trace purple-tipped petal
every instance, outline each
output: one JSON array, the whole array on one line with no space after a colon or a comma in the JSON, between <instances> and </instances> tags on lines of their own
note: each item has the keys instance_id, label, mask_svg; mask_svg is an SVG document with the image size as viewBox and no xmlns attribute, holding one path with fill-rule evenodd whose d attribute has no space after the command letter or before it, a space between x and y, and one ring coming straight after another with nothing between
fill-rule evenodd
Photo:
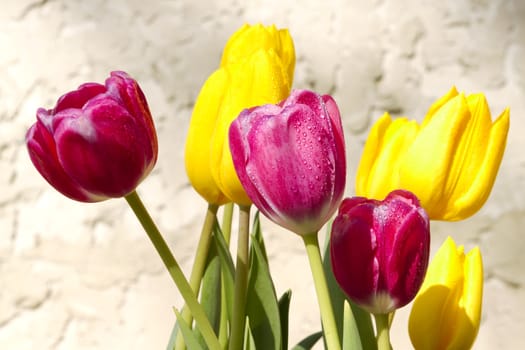
<instances>
[{"instance_id":1,"label":"purple-tipped petal","mask_svg":"<svg viewBox=\"0 0 525 350\"><path fill-rule=\"evenodd\" d=\"M338 112L332 116L328 115L324 100L333 102L330 108L333 112L336 103L311 91L295 90L288 99L276 105L267 105L243 111L230 127L229 139L233 162L240 181L253 203L268 217L277 223L301 235L315 232L321 228L335 211L342 197L345 182L346 172L344 141L341 128L334 128L332 119L340 118Z\"/></svg>"}]
</instances>

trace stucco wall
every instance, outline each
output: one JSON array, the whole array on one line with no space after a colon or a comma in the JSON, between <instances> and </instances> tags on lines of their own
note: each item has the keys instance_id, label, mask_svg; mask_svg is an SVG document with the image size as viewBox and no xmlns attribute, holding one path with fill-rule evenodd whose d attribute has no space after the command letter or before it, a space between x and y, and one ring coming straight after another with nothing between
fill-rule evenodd
<instances>
[{"instance_id":1,"label":"stucco wall","mask_svg":"<svg viewBox=\"0 0 525 350\"><path fill-rule=\"evenodd\" d=\"M60 195L43 180L29 162L23 137L38 107L52 108L58 96L86 81L103 81L111 70L125 70L138 80L147 96L159 133L160 151L157 167L138 189L183 266L188 271L206 205L188 184L183 167L183 145L192 105L205 78L217 67L224 42L241 24L261 22L289 28L296 44L297 62L294 86L333 94L342 111L346 133L349 169L347 194L351 196L356 167L369 126L386 110L421 120L430 103L455 84L460 91L486 93L494 118L508 105L511 109L511 125L506 152L495 187L485 207L476 216L459 223L433 223L433 247L440 245L447 233L466 246L480 245L484 259L486 279L482 325L475 349L525 349L525 262L523 230L525 223L525 136L525 2L518 0L456 0L296 1L290 0L252 1L218 0L212 1L74 0L1 0L0 11L0 349L164 349L173 320L171 306L182 302L145 235L123 199L88 205L71 201ZM301 240L265 221L264 227L278 292L293 288L291 334L292 342L320 328L313 286ZM397 313L393 341L397 349L410 349L406 328L406 309Z\"/></svg>"}]
</instances>

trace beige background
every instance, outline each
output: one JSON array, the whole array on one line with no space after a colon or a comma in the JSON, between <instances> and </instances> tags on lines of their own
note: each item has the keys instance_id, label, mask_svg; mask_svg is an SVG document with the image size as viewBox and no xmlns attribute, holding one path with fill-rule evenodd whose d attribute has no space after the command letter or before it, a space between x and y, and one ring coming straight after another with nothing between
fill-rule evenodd
<instances>
[{"instance_id":1,"label":"beige background","mask_svg":"<svg viewBox=\"0 0 525 350\"><path fill-rule=\"evenodd\" d=\"M244 22L261 22L290 28L297 50L297 65L294 88L309 88L334 95L342 111L346 133L349 164L347 194L352 195L355 170L369 126L386 110L421 120L430 103L454 85L466 92L485 91L494 115L498 116L505 106L511 106L511 131L499 176L487 204L476 216L460 223L434 223L433 248L440 245L447 233L469 248L478 243L484 256L486 281L482 325L475 349L525 349L525 262L524 217L525 160L523 155L525 122L525 1L515 0L382 1L204 0L182 1L104 0L1 0L0 13L0 349L164 349L173 319L171 305L181 306L181 300L149 242L123 199L88 205L73 202L58 194L41 178L30 163L24 144L24 132L35 119L35 110L40 106L51 108L59 96L86 81L103 81L110 70L123 69L140 81L154 116L160 140L159 160L153 174L138 188L185 270L189 268L206 204L189 187L183 167L183 145L191 109L203 81L219 63L221 49L228 37ZM291 337L293 342L320 328L314 291L301 240L265 221L264 227L278 294L293 287ZM393 339L396 349L409 349L405 307L396 317Z\"/></svg>"}]
</instances>

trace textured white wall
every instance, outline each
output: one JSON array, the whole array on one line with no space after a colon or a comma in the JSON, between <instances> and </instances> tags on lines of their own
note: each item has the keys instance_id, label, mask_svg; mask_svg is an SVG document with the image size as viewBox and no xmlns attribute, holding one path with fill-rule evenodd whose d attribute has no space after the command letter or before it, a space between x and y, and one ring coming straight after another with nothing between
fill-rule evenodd
<instances>
[{"instance_id":1,"label":"textured white wall","mask_svg":"<svg viewBox=\"0 0 525 350\"><path fill-rule=\"evenodd\" d=\"M2 0L0 7L0 349L163 349L173 320L171 305L181 305L181 299L144 234L123 199L88 205L70 201L50 188L31 165L23 141L26 129L34 122L37 107L52 107L59 95L86 81L103 81L111 70L125 70L138 80L147 96L159 133L160 149L158 165L139 190L184 268L189 268L206 204L190 188L183 169L183 144L192 105L204 80L218 64L221 50L229 35L245 22L261 22L289 28L296 44L297 64L294 86L333 94L340 106L347 134L349 173L347 193L352 195L354 175L366 133L372 122L386 110L421 120L430 103L454 85L467 92L485 91L495 117L507 106L511 106L511 127L505 157L489 202L476 216L460 223L434 223L433 247L440 245L447 233L468 247L480 245L486 266L483 322L475 349L525 349L525 271L523 228L525 224L525 137L525 1L516 0L449 0L303 1L283 0L257 1L219 0L211 1L75 0ZM293 341L320 328L313 286L300 239L264 221L264 227L279 294L293 287L291 335ZM397 314L393 341L398 350L410 348L405 330L407 309Z\"/></svg>"}]
</instances>

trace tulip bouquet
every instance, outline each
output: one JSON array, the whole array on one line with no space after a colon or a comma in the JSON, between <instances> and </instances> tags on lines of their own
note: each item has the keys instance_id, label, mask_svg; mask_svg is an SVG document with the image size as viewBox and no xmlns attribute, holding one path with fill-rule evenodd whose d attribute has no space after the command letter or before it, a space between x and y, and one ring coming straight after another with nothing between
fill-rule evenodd
<instances>
[{"instance_id":1,"label":"tulip bouquet","mask_svg":"<svg viewBox=\"0 0 525 350\"><path fill-rule=\"evenodd\" d=\"M309 261L321 316L320 331L307 336L292 349L309 349L322 340L326 349L392 349L389 333L396 309L413 302L408 327L410 338L416 349L469 349L474 342L480 323L483 282L481 253L476 247L467 254L448 237L430 262L430 220L459 221L476 213L488 197L503 155L509 124L508 109L493 123L483 94L466 95L453 89L431 106L421 125L405 118L393 119L386 113L371 129L357 172L356 196L344 199L346 172L346 150L340 112L334 98L307 90L292 90L295 60L294 44L288 31L260 25L244 25L228 40L219 67L205 82L195 104L186 142L185 162L189 181L208 204L190 278L186 277L135 190L153 168L157 159L157 136L146 99L137 82L124 72L112 72L105 84L87 83L60 97L54 109L38 109L36 122L25 136L31 160L43 177L66 197L83 202L95 202L123 196L137 216L186 303L174 311L174 326L167 349L288 349L290 290L278 298L272 278L258 212L302 239ZM231 254L231 232L234 204L239 207L236 255ZM317 232L336 215L329 227L326 246L320 247ZM249 214L252 206L258 208L255 215Z\"/></svg>"}]
</instances>

